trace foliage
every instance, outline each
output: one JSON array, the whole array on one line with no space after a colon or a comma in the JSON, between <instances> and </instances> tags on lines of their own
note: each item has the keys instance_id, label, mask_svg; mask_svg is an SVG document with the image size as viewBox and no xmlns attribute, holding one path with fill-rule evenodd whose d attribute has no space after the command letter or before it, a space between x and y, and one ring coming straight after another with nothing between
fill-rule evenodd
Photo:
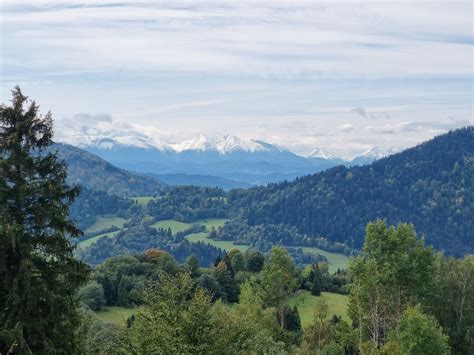
<instances>
[{"instance_id":1,"label":"foliage","mask_svg":"<svg viewBox=\"0 0 474 355\"><path fill-rule=\"evenodd\" d=\"M449 342L453 353L460 354L474 354L474 255L467 255L462 259L447 258L438 253L435 264L436 268L436 290L431 309L446 333L449 337Z\"/></svg>"},{"instance_id":2,"label":"foliage","mask_svg":"<svg viewBox=\"0 0 474 355\"><path fill-rule=\"evenodd\" d=\"M94 311L98 311L102 309L106 302L105 299L103 286L96 281L90 281L79 290L79 296L83 304L88 308Z\"/></svg>"},{"instance_id":3,"label":"foliage","mask_svg":"<svg viewBox=\"0 0 474 355\"><path fill-rule=\"evenodd\" d=\"M81 191L78 197L71 206L70 211L70 218L78 222L78 226L83 229L91 226L95 223L98 216L105 215L118 215L125 216L129 213L127 211L132 205L132 201L113 195L108 194L102 191L96 191L83 187L82 186Z\"/></svg>"},{"instance_id":4,"label":"foliage","mask_svg":"<svg viewBox=\"0 0 474 355\"><path fill-rule=\"evenodd\" d=\"M52 144L52 118L50 112L42 117L38 112L38 104L27 100L18 87L12 92L12 106L0 105L0 284L0 353L73 353L78 350L76 335L79 319L76 309L77 302L75 293L87 276L87 267L73 258L73 249L67 238L79 236L80 232L68 218L70 205L79 193L79 189L68 187L66 183L67 174L65 165L53 153L43 154L46 148Z\"/></svg>"},{"instance_id":5,"label":"foliage","mask_svg":"<svg viewBox=\"0 0 474 355\"><path fill-rule=\"evenodd\" d=\"M223 190L215 188L191 186L175 187L157 200L151 200L148 204L148 213L158 220L173 219L183 222L190 222L207 218L225 218L227 214L226 212L225 193Z\"/></svg>"},{"instance_id":6,"label":"foliage","mask_svg":"<svg viewBox=\"0 0 474 355\"><path fill-rule=\"evenodd\" d=\"M406 309L397 327L390 332L389 340L382 350L384 352L388 354L412 355L427 354L425 355L436 354L442 355L450 353L448 343L448 337L444 335L441 328L435 318L423 313L420 306L418 305Z\"/></svg>"},{"instance_id":7,"label":"foliage","mask_svg":"<svg viewBox=\"0 0 474 355\"><path fill-rule=\"evenodd\" d=\"M189 274L181 273L174 277L164 274L160 275L159 285L152 285L145 288L144 296L145 306L138 311L131 327L125 330L125 335L122 345L125 351L142 354L206 353L210 353L213 349L213 339L210 333L212 326L210 314L211 310L211 300L209 295L201 289L193 290L193 284Z\"/></svg>"},{"instance_id":8,"label":"foliage","mask_svg":"<svg viewBox=\"0 0 474 355\"><path fill-rule=\"evenodd\" d=\"M431 248L425 248L422 240L417 240L415 232L411 225L401 224L397 227L387 227L384 221L378 221L367 225L367 232L363 255L352 259L350 265L350 270L353 280L351 287L349 312L353 320L358 324L361 344L366 340L371 340L376 349L385 341L384 337L388 330L398 322L406 307L419 303L428 305L434 286L434 257Z\"/></svg>"}]
</instances>

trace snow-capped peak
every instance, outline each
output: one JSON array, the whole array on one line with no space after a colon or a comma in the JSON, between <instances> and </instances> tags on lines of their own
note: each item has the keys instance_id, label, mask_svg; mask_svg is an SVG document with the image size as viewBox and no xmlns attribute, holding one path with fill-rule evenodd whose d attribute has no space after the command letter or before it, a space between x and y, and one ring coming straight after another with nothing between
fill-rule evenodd
<instances>
[{"instance_id":1,"label":"snow-capped peak","mask_svg":"<svg viewBox=\"0 0 474 355\"><path fill-rule=\"evenodd\" d=\"M307 154L307 158L314 158L331 159L332 157L332 156L328 154L321 148L315 148L308 156Z\"/></svg>"},{"instance_id":2,"label":"snow-capped peak","mask_svg":"<svg viewBox=\"0 0 474 355\"><path fill-rule=\"evenodd\" d=\"M202 134L199 135L191 139L184 141L180 143L171 144L172 149L177 152L181 152L193 150L198 151L203 151L216 150L216 143L213 139Z\"/></svg>"},{"instance_id":3,"label":"snow-capped peak","mask_svg":"<svg viewBox=\"0 0 474 355\"><path fill-rule=\"evenodd\" d=\"M354 157L350 160L354 160L358 158L363 158L376 160L397 153L401 151L401 149L393 147L386 149L379 146L374 146L372 147L361 154Z\"/></svg>"},{"instance_id":4,"label":"snow-capped peak","mask_svg":"<svg viewBox=\"0 0 474 355\"><path fill-rule=\"evenodd\" d=\"M235 136L231 135L227 135L220 139L219 139L216 145L217 150L222 154L226 154L235 151L239 150L246 151L250 152L263 151L269 150L265 143L254 140L243 140Z\"/></svg>"}]
</instances>

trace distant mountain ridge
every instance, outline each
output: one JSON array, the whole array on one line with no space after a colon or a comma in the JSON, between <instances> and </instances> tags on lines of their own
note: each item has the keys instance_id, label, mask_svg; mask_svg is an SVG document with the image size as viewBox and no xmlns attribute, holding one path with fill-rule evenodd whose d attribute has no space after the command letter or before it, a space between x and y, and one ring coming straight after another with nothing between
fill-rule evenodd
<instances>
[{"instance_id":1,"label":"distant mountain ridge","mask_svg":"<svg viewBox=\"0 0 474 355\"><path fill-rule=\"evenodd\" d=\"M71 139L78 147L98 156L121 168L148 174L166 175L169 182L173 185L178 185L184 182L197 182L203 184L199 186L209 186L212 179L204 179L203 176L215 177L214 181L219 182L219 186L227 189L229 185L220 179L231 180L235 182L235 186L257 185L288 180L292 180L297 177L318 172L337 165L344 165L349 166L367 164L383 156L383 151L376 147L362 156L347 160L331 156L318 147L309 156L305 157L296 154L283 147L258 140L244 139L231 135L227 135L217 139L201 134L191 139L176 143L167 143L139 133L119 131L115 134L87 132L82 136L76 136ZM195 179L199 175L201 179Z\"/></svg>"}]
</instances>

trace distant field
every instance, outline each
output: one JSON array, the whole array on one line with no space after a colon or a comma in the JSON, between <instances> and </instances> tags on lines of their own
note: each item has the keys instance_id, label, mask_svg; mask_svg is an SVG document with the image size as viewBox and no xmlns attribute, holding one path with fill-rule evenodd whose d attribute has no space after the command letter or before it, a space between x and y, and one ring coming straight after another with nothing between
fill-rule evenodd
<instances>
[{"instance_id":1,"label":"distant field","mask_svg":"<svg viewBox=\"0 0 474 355\"><path fill-rule=\"evenodd\" d=\"M200 233L194 233L187 236L185 237L191 242L204 242L227 251L229 251L233 249L238 249L242 251L243 252L244 252L250 247L247 245L237 245L230 241L218 241L211 239L208 237L208 233L204 232Z\"/></svg>"},{"instance_id":2,"label":"distant field","mask_svg":"<svg viewBox=\"0 0 474 355\"><path fill-rule=\"evenodd\" d=\"M98 216L94 224L86 229L84 232L86 233L90 233L98 231L115 226L121 229L126 221L127 220L116 216Z\"/></svg>"},{"instance_id":3,"label":"distant field","mask_svg":"<svg viewBox=\"0 0 474 355\"><path fill-rule=\"evenodd\" d=\"M204 219L195 221L191 223L185 223L174 220L163 220L156 223L151 226L157 229L160 228L166 229L171 228L172 233L183 231L190 227L194 225L202 225L206 228L206 232L196 233L191 234L185 237L191 242L197 242L201 241L212 245L227 251L234 249L238 249L242 251L248 250L249 246L245 245L235 245L229 241L217 241L213 240L208 237L209 233L213 227L216 229L223 226L227 219L221 219L211 218L209 219Z\"/></svg>"},{"instance_id":4,"label":"distant field","mask_svg":"<svg viewBox=\"0 0 474 355\"><path fill-rule=\"evenodd\" d=\"M96 236L80 242L78 245L80 247L87 247L91 245L97 241L99 239L103 237L115 237L115 235L120 231L114 231L116 232L112 232L101 234Z\"/></svg>"},{"instance_id":5,"label":"distant field","mask_svg":"<svg viewBox=\"0 0 474 355\"><path fill-rule=\"evenodd\" d=\"M132 198L129 198L135 202L136 200L140 206L145 207L147 206L149 201L155 199L157 199L151 196L140 196L138 197L130 197Z\"/></svg>"},{"instance_id":6,"label":"distant field","mask_svg":"<svg viewBox=\"0 0 474 355\"><path fill-rule=\"evenodd\" d=\"M211 240L208 236L213 226L216 229L223 226L228 219L209 218L195 221L191 223L185 223L174 220L162 220L152 225L152 227L166 229L170 228L173 233L179 232L185 230L193 225L202 225L206 227L206 232L189 234L186 238L191 242L197 242L201 241L220 248L227 251L234 249L238 249L244 251L248 249L249 245L237 245L230 241L221 241ZM348 267L349 258L343 254L328 252L315 247L300 247L304 252L323 255L327 258L329 270L331 272L335 272L338 268L343 269Z\"/></svg>"},{"instance_id":7,"label":"distant field","mask_svg":"<svg viewBox=\"0 0 474 355\"><path fill-rule=\"evenodd\" d=\"M343 254L330 252L314 247L301 247L302 250L307 253L319 254L324 256L327 258L329 270L331 273L337 271L338 268L343 269L348 268L349 262L349 257Z\"/></svg>"},{"instance_id":8,"label":"distant field","mask_svg":"<svg viewBox=\"0 0 474 355\"><path fill-rule=\"evenodd\" d=\"M296 296L292 297L289 301L290 305L297 305L302 324L303 327L307 326L312 322L314 315L314 308L319 297L314 296L307 290L301 292ZM348 296L325 292L322 292L321 298L322 296L327 300L329 307L329 317L331 317L335 314L340 316L350 324L351 321L347 314L348 300Z\"/></svg>"},{"instance_id":9,"label":"distant field","mask_svg":"<svg viewBox=\"0 0 474 355\"><path fill-rule=\"evenodd\" d=\"M210 232L212 227L213 227L217 230L218 228L223 226L228 219L223 219L212 218L208 219L204 219L200 220L192 223L195 224L203 225L206 227L206 231Z\"/></svg>"},{"instance_id":10,"label":"distant field","mask_svg":"<svg viewBox=\"0 0 474 355\"><path fill-rule=\"evenodd\" d=\"M135 312L136 312L136 308L129 308L119 307L113 306L115 307L104 307L102 311L96 312L97 317L102 321L106 323L117 325L121 325L125 323L128 317Z\"/></svg>"},{"instance_id":11,"label":"distant field","mask_svg":"<svg viewBox=\"0 0 474 355\"><path fill-rule=\"evenodd\" d=\"M162 220L150 226L157 229L162 228L166 230L166 229L171 228L172 234L182 231L186 230L186 229L191 227L193 224L197 224L197 222L195 223L187 223L181 222L174 220Z\"/></svg>"}]
</instances>

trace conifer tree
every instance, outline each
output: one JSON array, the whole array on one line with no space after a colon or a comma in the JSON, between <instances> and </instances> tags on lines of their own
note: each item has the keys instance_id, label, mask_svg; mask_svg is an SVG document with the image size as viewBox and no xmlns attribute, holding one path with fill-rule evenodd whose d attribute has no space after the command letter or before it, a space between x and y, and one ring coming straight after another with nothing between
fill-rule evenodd
<instances>
[{"instance_id":1,"label":"conifer tree","mask_svg":"<svg viewBox=\"0 0 474 355\"><path fill-rule=\"evenodd\" d=\"M66 165L58 160L56 154L45 151L52 144L53 124L51 113L40 115L38 105L23 95L18 86L12 92L12 106L0 105L0 353L39 354L64 353L76 354L78 340L75 334L80 319L77 310L77 290L86 279L87 267L73 258L73 247L67 238L79 236L80 232L69 218L69 206L79 193L79 188L69 188L66 183L67 173Z\"/></svg>"}]
</instances>

